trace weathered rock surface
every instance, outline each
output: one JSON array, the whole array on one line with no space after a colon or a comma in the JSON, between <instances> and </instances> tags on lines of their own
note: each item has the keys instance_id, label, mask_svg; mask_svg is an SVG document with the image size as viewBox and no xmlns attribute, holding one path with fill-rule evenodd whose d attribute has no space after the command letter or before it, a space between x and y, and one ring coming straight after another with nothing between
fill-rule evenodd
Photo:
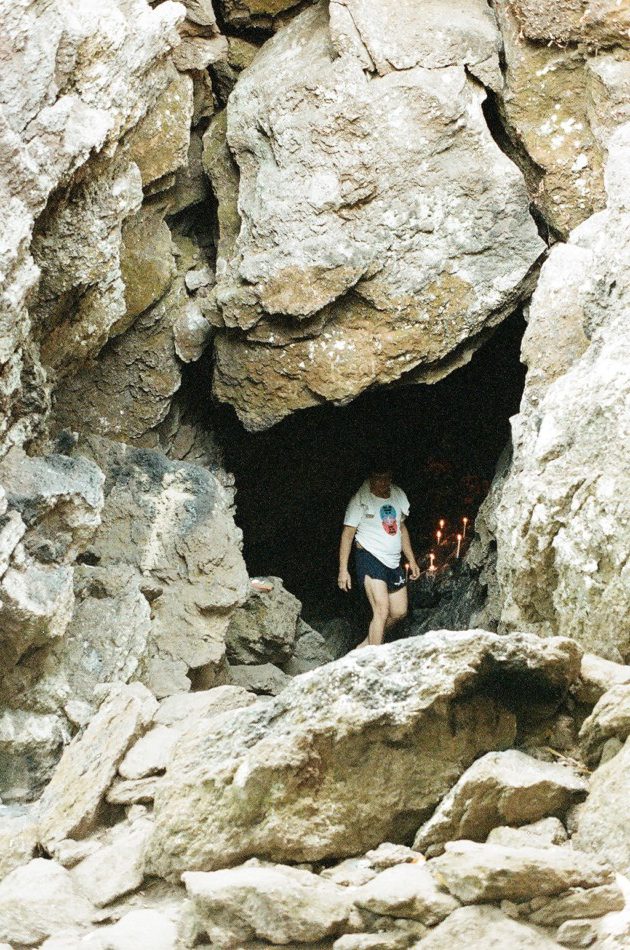
<instances>
[{"instance_id":1,"label":"weathered rock surface","mask_svg":"<svg viewBox=\"0 0 630 950\"><path fill-rule=\"evenodd\" d=\"M543 762L516 750L503 752L489 753L476 761L462 776L438 806L433 816L419 829L414 842L414 849L433 855L441 853L446 842L461 839L483 841L493 828L501 824L520 825L550 816L564 814L571 805L587 796L588 784L571 769L559 764Z\"/></svg>"},{"instance_id":2,"label":"weathered rock surface","mask_svg":"<svg viewBox=\"0 0 630 950\"><path fill-rule=\"evenodd\" d=\"M505 703L517 681L528 695L528 708L535 704L537 689L559 698L579 673L579 654L572 642L521 636L504 637L476 631L463 633L443 633L358 652L294 680L278 698L214 721L211 729L195 728L180 742L155 802L156 830L147 856L150 872L173 877L183 870L219 868L256 854L276 860L302 861L360 853L386 840L394 842L407 839L478 754L513 742L516 718L488 690L489 683L500 684ZM380 807L385 797L391 808Z\"/></svg>"},{"instance_id":3,"label":"weathered rock surface","mask_svg":"<svg viewBox=\"0 0 630 950\"><path fill-rule=\"evenodd\" d=\"M155 699L145 687L138 683L127 686L115 686L84 733L67 746L56 770L40 801L39 812L39 840L46 845L71 836L83 837L94 828L101 803L119 764L133 739L146 728L157 706Z\"/></svg>"},{"instance_id":4,"label":"weathered rock surface","mask_svg":"<svg viewBox=\"0 0 630 950\"><path fill-rule=\"evenodd\" d=\"M560 896L548 898L535 898L526 905L519 905L519 914L524 914L533 923L545 926L558 926L568 920L579 918L594 918L623 909L625 902L624 896L617 883L590 888L572 888Z\"/></svg>"},{"instance_id":5,"label":"weathered rock surface","mask_svg":"<svg viewBox=\"0 0 630 950\"><path fill-rule=\"evenodd\" d=\"M229 675L232 683L259 695L268 696L275 696L282 692L290 683L291 678L274 664L267 663L259 665L238 665L230 666Z\"/></svg>"},{"instance_id":6,"label":"weathered rock surface","mask_svg":"<svg viewBox=\"0 0 630 950\"><path fill-rule=\"evenodd\" d=\"M385 870L354 892L353 899L357 906L378 914L417 920L428 926L434 926L458 908L459 902L436 886L434 879L425 863L403 863Z\"/></svg>"},{"instance_id":7,"label":"weathered rock surface","mask_svg":"<svg viewBox=\"0 0 630 950\"><path fill-rule=\"evenodd\" d=\"M76 865L71 872L72 879L79 890L96 906L102 907L122 896L141 887L144 875L144 856L145 846L152 829L152 823L148 820L138 820L129 827L125 825L113 829L111 841L103 843L101 847Z\"/></svg>"},{"instance_id":8,"label":"weathered rock surface","mask_svg":"<svg viewBox=\"0 0 630 950\"><path fill-rule=\"evenodd\" d=\"M227 106L227 143L239 170L238 211L235 215L235 178L221 169L214 186L220 202L227 201L217 264L216 302L226 326L242 330L218 333L213 390L218 397L231 403L248 429L263 429L296 409L328 400L342 404L376 383L392 382L413 369L418 381L434 381L469 358L482 331L499 322L526 293L528 273L543 248L530 215L522 176L491 138L480 107L485 93L469 73L492 85L500 82L497 57L500 41L490 9L481 1L461 6L451 31L441 26L453 7L437 2L421 9L410 2L395 5L383 19L379 7L364 0L350 0L306 9L269 41L239 78ZM221 150L218 126L206 134L212 157L205 164L212 176Z\"/></svg>"},{"instance_id":9,"label":"weathered rock surface","mask_svg":"<svg viewBox=\"0 0 630 950\"><path fill-rule=\"evenodd\" d=\"M281 865L266 866L255 863L236 868L208 873L200 872L184 873L183 880L192 902L197 923L197 933L207 935L213 945L226 948L238 948L246 941L256 938L278 943L315 941L342 931L352 909L352 900L348 891L307 871Z\"/></svg>"},{"instance_id":10,"label":"weathered rock surface","mask_svg":"<svg viewBox=\"0 0 630 950\"><path fill-rule=\"evenodd\" d=\"M0 441L22 444L37 430L47 409L49 382L43 372L38 343L43 343L45 364L57 364L63 352L71 363L88 347L102 345L112 325L124 312L124 285L120 277L119 256L122 221L139 206L142 196L139 170L124 157L111 157L119 140L141 119L173 77L173 67L165 58L178 41L176 26L182 15L178 6L170 1L153 10L140 0L124 3L108 0L94 9L63 1L53 5L14 7L4 21L6 58L1 80L3 176L0 191L2 206L2 316L0 320L0 370L1 380ZM30 246L36 220L38 236ZM34 301L34 319L26 310Z\"/></svg>"},{"instance_id":11,"label":"weathered rock surface","mask_svg":"<svg viewBox=\"0 0 630 950\"><path fill-rule=\"evenodd\" d=\"M59 717L20 710L4 710L0 715L0 794L5 802L29 801L37 797L50 778L64 747L70 737L68 729Z\"/></svg>"},{"instance_id":12,"label":"weathered rock surface","mask_svg":"<svg viewBox=\"0 0 630 950\"><path fill-rule=\"evenodd\" d=\"M293 652L301 606L300 601L283 587L281 578L271 576L268 580L274 585L271 591L259 591L251 588L245 604L234 611L226 635L226 649L228 660L233 664L259 664L264 663L281 664L289 659Z\"/></svg>"},{"instance_id":13,"label":"weathered rock surface","mask_svg":"<svg viewBox=\"0 0 630 950\"><path fill-rule=\"evenodd\" d=\"M593 654L585 653L582 658L580 678L572 692L578 702L594 705L608 690L617 685L630 684L630 666L616 663L604 659Z\"/></svg>"},{"instance_id":14,"label":"weathered rock surface","mask_svg":"<svg viewBox=\"0 0 630 950\"><path fill-rule=\"evenodd\" d=\"M43 939L59 930L89 924L94 914L94 908L75 886L69 872L53 861L39 858L13 871L0 884L0 939L21 946L39 945Z\"/></svg>"},{"instance_id":15,"label":"weathered rock surface","mask_svg":"<svg viewBox=\"0 0 630 950\"><path fill-rule=\"evenodd\" d=\"M241 687L230 685L222 685L210 690L185 693L174 694L162 700L154 717L154 723L159 726L173 727L183 731L190 727L192 720L205 719L227 712L236 710L250 705L256 701L256 697Z\"/></svg>"},{"instance_id":16,"label":"weathered rock surface","mask_svg":"<svg viewBox=\"0 0 630 950\"><path fill-rule=\"evenodd\" d=\"M335 865L320 872L322 877L344 886L353 886L359 887L376 877L380 872L399 864L412 862L417 863L421 858L418 853L403 845L395 845L388 842L384 842L376 848L359 857L348 858Z\"/></svg>"},{"instance_id":17,"label":"weathered rock surface","mask_svg":"<svg viewBox=\"0 0 630 950\"><path fill-rule=\"evenodd\" d=\"M298 632L292 656L283 666L284 671L291 676L300 675L334 660L333 652L324 636L317 631L309 628L304 624L305 629L301 630L298 624Z\"/></svg>"},{"instance_id":18,"label":"weathered rock surface","mask_svg":"<svg viewBox=\"0 0 630 950\"><path fill-rule=\"evenodd\" d=\"M208 675L221 669L225 654L225 635L232 609L244 600L249 584L241 550L241 534L234 524L232 513L233 494L210 471L193 465L172 462L159 452L136 449L93 436L82 443L82 450L93 455L107 476L102 524L89 547L89 555L99 568L119 571L122 564L134 571L138 588L150 604L150 626L136 675L159 697L189 688L188 669L208 668Z\"/></svg>"},{"instance_id":19,"label":"weathered rock surface","mask_svg":"<svg viewBox=\"0 0 630 950\"><path fill-rule=\"evenodd\" d=\"M609 206L573 231L567 243L554 246L542 270L540 281L532 300L522 353L529 368L520 414L512 420L514 447L512 465L490 514L497 547L498 588L502 604L500 628L572 636L589 651L618 662L630 657L630 616L627 609L630 586L627 540L630 535L630 414L626 403L630 384L630 339L625 329L630 295L628 262L630 258L630 204L627 197L630 124L622 127L610 140L606 179Z\"/></svg>"},{"instance_id":20,"label":"weathered rock surface","mask_svg":"<svg viewBox=\"0 0 630 950\"><path fill-rule=\"evenodd\" d=\"M563 845L567 840L568 836L565 827L558 818L551 817L518 827L500 826L492 829L487 838L487 843L501 845L509 847L536 847L540 848L550 845Z\"/></svg>"},{"instance_id":21,"label":"weathered rock surface","mask_svg":"<svg viewBox=\"0 0 630 950\"><path fill-rule=\"evenodd\" d=\"M150 730L135 743L127 753L118 768L119 773L123 778L131 780L144 778L165 771L175 746L178 740L179 733L177 729L161 726L156 726Z\"/></svg>"},{"instance_id":22,"label":"weathered rock surface","mask_svg":"<svg viewBox=\"0 0 630 950\"><path fill-rule=\"evenodd\" d=\"M601 697L590 716L584 721L579 734L580 743L586 763L592 767L597 765L601 757L603 745L613 737L617 739L623 744L630 734L630 684L614 686Z\"/></svg>"},{"instance_id":23,"label":"weathered rock surface","mask_svg":"<svg viewBox=\"0 0 630 950\"><path fill-rule=\"evenodd\" d=\"M37 833L36 822L33 816L26 810L8 808L0 806L0 880L16 868L28 863L33 856L37 842Z\"/></svg>"},{"instance_id":24,"label":"weathered rock surface","mask_svg":"<svg viewBox=\"0 0 630 950\"><path fill-rule=\"evenodd\" d=\"M517 947L521 950L551 950L558 947L556 942L546 934L511 919L502 913L497 907L461 907L417 944L418 950L452 950L459 946L465 947L469 950L503 950L507 947Z\"/></svg>"},{"instance_id":25,"label":"weathered rock surface","mask_svg":"<svg viewBox=\"0 0 630 950\"><path fill-rule=\"evenodd\" d=\"M630 829L627 819L627 795L630 784L630 740L626 740L624 747L616 756L596 770L591 779L589 796L578 812L577 829L572 838L575 847L602 856L623 873L627 873L630 868Z\"/></svg>"},{"instance_id":26,"label":"weathered rock surface","mask_svg":"<svg viewBox=\"0 0 630 950\"><path fill-rule=\"evenodd\" d=\"M615 875L613 868L601 860L581 852L562 847L530 848L508 848L497 845L479 844L469 841L447 843L445 853L429 862L428 866L438 884L445 888L463 903L470 904L506 900L517 901L545 895L556 895L575 887L589 888L614 883Z\"/></svg>"}]
</instances>

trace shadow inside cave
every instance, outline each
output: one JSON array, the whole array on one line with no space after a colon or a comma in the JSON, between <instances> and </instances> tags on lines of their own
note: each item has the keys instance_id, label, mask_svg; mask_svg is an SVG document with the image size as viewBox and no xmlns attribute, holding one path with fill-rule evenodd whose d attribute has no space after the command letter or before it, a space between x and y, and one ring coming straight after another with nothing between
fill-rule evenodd
<instances>
[{"instance_id":1,"label":"shadow inside cave","mask_svg":"<svg viewBox=\"0 0 630 950\"><path fill-rule=\"evenodd\" d=\"M407 492L411 509L408 525L417 560L429 553L438 519L443 517L453 530L464 514L473 520L490 484L498 459L509 438L509 417L518 411L526 370L518 358L525 321L519 311L503 322L467 365L433 385L397 385L375 388L344 407L329 405L299 411L265 432L248 433L229 406L213 403L205 420L223 450L226 468L234 474L236 486L236 520L244 535L244 554L250 575L277 575L302 602L304 619L319 630L330 619L343 617L362 625L367 614L356 589L347 595L337 588L338 544L346 504L364 478L364 458L376 447L382 447L396 459L395 481Z\"/></svg>"}]
</instances>

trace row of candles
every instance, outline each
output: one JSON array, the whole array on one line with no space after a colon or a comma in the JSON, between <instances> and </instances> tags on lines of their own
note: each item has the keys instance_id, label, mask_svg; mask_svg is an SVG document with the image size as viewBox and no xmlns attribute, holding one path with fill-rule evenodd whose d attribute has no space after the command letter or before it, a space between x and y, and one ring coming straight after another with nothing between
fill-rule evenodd
<instances>
[{"instance_id":1,"label":"row of candles","mask_svg":"<svg viewBox=\"0 0 630 950\"><path fill-rule=\"evenodd\" d=\"M461 520L461 529L455 533L456 547L455 558L460 559L462 544L466 539L467 533L470 520L466 515ZM445 534L446 520L442 517L438 522L438 526L435 532L435 536L438 547L446 543L448 539L447 535ZM438 569L435 563L436 556L434 551L430 551L428 555L429 563L426 573L431 577L435 576ZM408 562L405 566L407 580L409 580L410 570L410 566Z\"/></svg>"}]
</instances>

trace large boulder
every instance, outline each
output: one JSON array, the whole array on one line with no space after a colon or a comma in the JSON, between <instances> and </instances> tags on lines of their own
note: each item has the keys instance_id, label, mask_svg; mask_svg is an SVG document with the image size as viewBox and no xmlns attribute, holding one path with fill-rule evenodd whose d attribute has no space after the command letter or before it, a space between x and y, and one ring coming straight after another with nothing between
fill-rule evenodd
<instances>
[{"instance_id":1,"label":"large boulder","mask_svg":"<svg viewBox=\"0 0 630 950\"><path fill-rule=\"evenodd\" d=\"M553 246L533 297L522 352L529 369L520 414L512 419L514 449L510 469L484 513L496 546L500 628L574 637L589 651L619 663L630 657L630 616L628 610L630 567L627 557L627 540L630 533L630 419L627 396L630 386L630 337L627 331L627 313L630 302L630 215L629 189L630 125L626 124L610 140L606 179L609 207L574 229L567 243Z\"/></svg>"},{"instance_id":2,"label":"large boulder","mask_svg":"<svg viewBox=\"0 0 630 950\"><path fill-rule=\"evenodd\" d=\"M257 854L279 861L304 861L358 854L384 841L406 842L463 771L483 752L512 745L515 734L515 713L526 698L528 708L553 696L557 704L579 672L579 652L573 642L524 636L502 637L481 631L439 634L360 651L294 679L278 698L212 721L212 728L196 727L182 738L159 789L155 805L156 830L147 854L149 872L176 878L181 871L223 868Z\"/></svg>"},{"instance_id":3,"label":"large boulder","mask_svg":"<svg viewBox=\"0 0 630 950\"><path fill-rule=\"evenodd\" d=\"M434 815L418 830L413 846L419 851L435 854L442 851L446 842L463 838L482 842L492 829L502 824L519 826L551 815L563 815L572 804L586 797L588 784L572 770L560 764L543 762L516 750L489 753L476 761L463 775L439 805Z\"/></svg>"},{"instance_id":4,"label":"large boulder","mask_svg":"<svg viewBox=\"0 0 630 950\"><path fill-rule=\"evenodd\" d=\"M300 601L283 587L281 577L268 578L272 590L258 590L252 587L244 605L233 612L226 634L227 656L230 662L236 664L256 664L267 663L280 664L292 657L301 605Z\"/></svg>"},{"instance_id":5,"label":"large boulder","mask_svg":"<svg viewBox=\"0 0 630 950\"><path fill-rule=\"evenodd\" d=\"M490 7L480 0L456 6L436 0L429 7L406 0L387 10L371 0L351 0L306 8L268 42L238 79L227 105L227 145L239 171L236 215L235 175L224 174L219 126L207 132L209 173L219 168L215 193L226 202L217 267L216 305L227 330L217 334L213 393L233 405L247 429L266 428L294 410L328 400L343 404L373 384L393 382L413 369L415 380L432 383L469 358L484 332L504 318L527 293L529 272L544 248L531 217L523 177L493 140L483 115L484 84L498 87L500 38Z\"/></svg>"}]
</instances>

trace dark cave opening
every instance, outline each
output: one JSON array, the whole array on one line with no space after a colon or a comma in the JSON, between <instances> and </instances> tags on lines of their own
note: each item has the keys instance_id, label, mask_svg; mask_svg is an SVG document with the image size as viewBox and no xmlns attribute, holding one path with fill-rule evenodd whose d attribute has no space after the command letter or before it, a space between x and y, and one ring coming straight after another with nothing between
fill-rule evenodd
<instances>
[{"instance_id":1,"label":"dark cave opening","mask_svg":"<svg viewBox=\"0 0 630 950\"><path fill-rule=\"evenodd\" d=\"M427 561L438 519L445 519L448 532L468 516L472 526L479 507L487 493L498 459L509 438L509 417L518 411L526 371L518 356L525 322L519 311L502 323L469 363L433 385L398 385L373 389L344 407L326 405L297 412L267 431L251 434L242 427L232 407L214 403L207 421L222 448L227 469L234 474L236 487L236 520L244 535L244 554L250 575L277 575L302 602L305 620L318 628L329 619L360 612L360 598L356 591L346 595L337 588L338 544L346 503L364 479L364 459L376 445L386 448L396 461L394 480L407 493L411 508L408 526L417 559Z\"/></svg>"}]
</instances>

